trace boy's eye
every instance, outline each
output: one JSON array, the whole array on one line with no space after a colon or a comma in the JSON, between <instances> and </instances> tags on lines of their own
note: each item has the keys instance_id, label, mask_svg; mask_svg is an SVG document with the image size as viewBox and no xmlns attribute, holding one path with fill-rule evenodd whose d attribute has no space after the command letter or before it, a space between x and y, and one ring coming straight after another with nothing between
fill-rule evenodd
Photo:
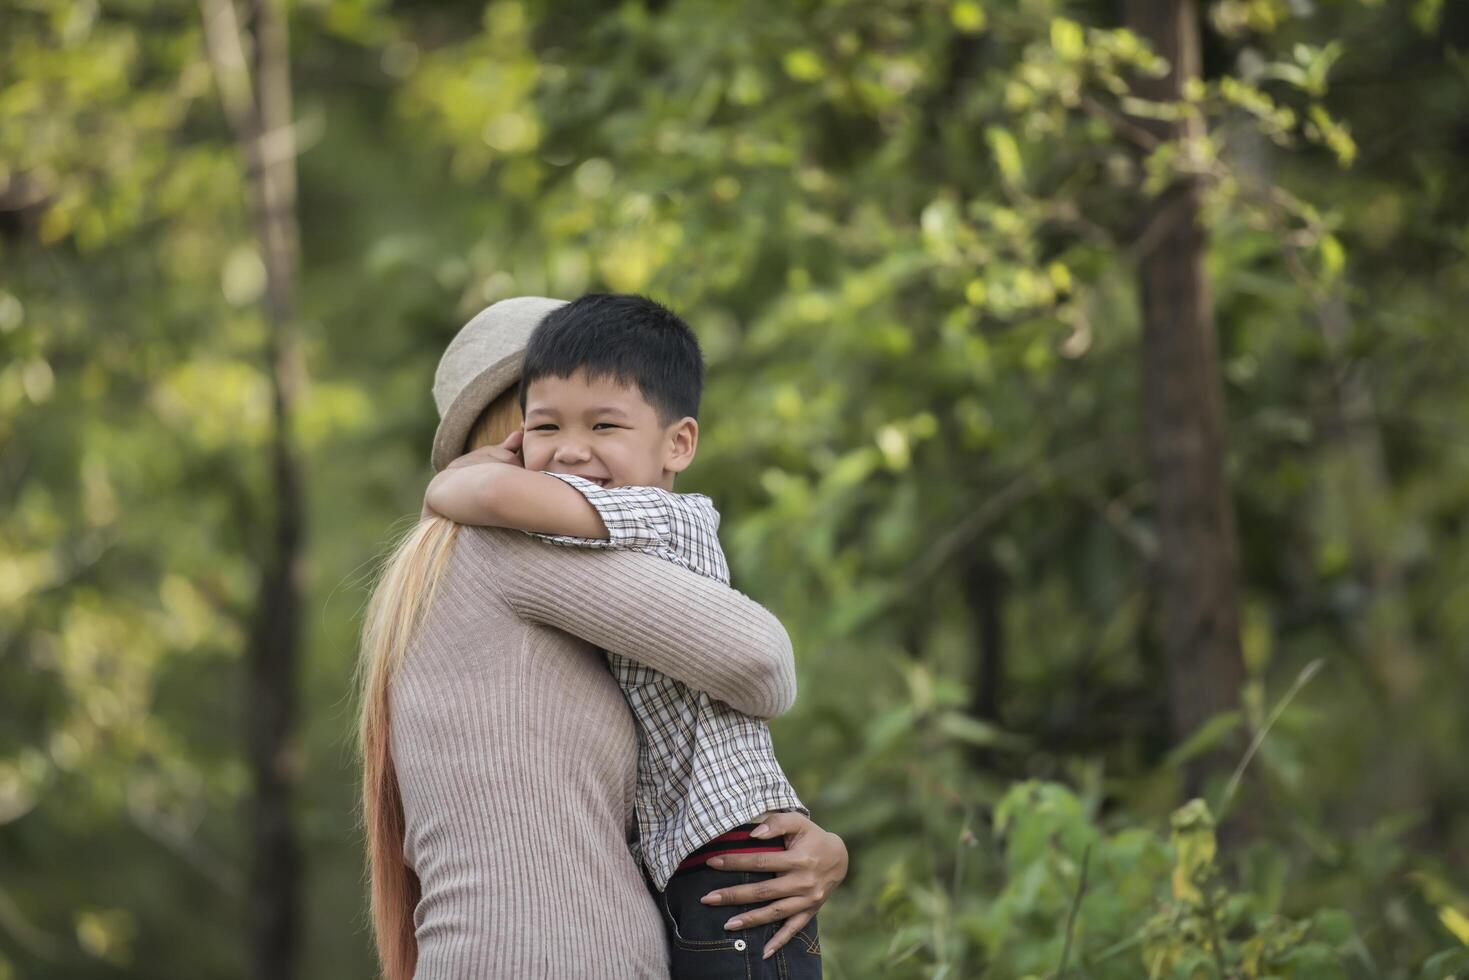
<instances>
[{"instance_id":1,"label":"boy's eye","mask_svg":"<svg viewBox=\"0 0 1469 980\"><path fill-rule=\"evenodd\" d=\"M547 423L533 427L530 431L546 431L555 430L557 427L553 424Z\"/></svg>"},{"instance_id":2,"label":"boy's eye","mask_svg":"<svg viewBox=\"0 0 1469 980\"><path fill-rule=\"evenodd\" d=\"M597 423L594 427L594 429L600 428L604 426L610 429L620 428L621 427L611 423Z\"/></svg>"}]
</instances>

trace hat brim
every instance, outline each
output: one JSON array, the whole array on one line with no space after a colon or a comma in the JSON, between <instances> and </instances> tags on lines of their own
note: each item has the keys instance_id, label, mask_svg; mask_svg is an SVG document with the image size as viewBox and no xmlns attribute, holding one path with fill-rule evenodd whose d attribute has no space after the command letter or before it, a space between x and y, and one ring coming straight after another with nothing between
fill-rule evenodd
<instances>
[{"instance_id":1,"label":"hat brim","mask_svg":"<svg viewBox=\"0 0 1469 980\"><path fill-rule=\"evenodd\" d=\"M474 424L488 405L520 380L526 351L521 349L492 364L463 387L441 419L434 437L431 460L435 472L441 471L452 461L465 453L467 439Z\"/></svg>"}]
</instances>

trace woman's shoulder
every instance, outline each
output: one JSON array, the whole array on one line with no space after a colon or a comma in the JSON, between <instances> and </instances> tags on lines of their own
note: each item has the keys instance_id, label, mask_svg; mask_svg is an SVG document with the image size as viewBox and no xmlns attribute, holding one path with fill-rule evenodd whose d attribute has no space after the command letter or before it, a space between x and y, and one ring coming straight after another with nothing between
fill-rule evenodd
<instances>
[{"instance_id":1,"label":"woman's shoulder","mask_svg":"<svg viewBox=\"0 0 1469 980\"><path fill-rule=\"evenodd\" d=\"M563 543L548 541L522 531L489 527L461 526L452 564L457 574L486 578L514 605L531 593L540 598L554 598L570 590L590 588L609 593L645 592L651 581L676 581L681 578L702 579L699 575L665 559L636 549L578 547Z\"/></svg>"},{"instance_id":2,"label":"woman's shoulder","mask_svg":"<svg viewBox=\"0 0 1469 980\"><path fill-rule=\"evenodd\" d=\"M530 537L520 530L465 525L459 528L456 536L453 559L449 566L459 572L480 575L508 574L522 563L525 550L531 543Z\"/></svg>"},{"instance_id":3,"label":"woman's shoulder","mask_svg":"<svg viewBox=\"0 0 1469 980\"><path fill-rule=\"evenodd\" d=\"M485 576L498 583L511 583L527 576L538 579L563 565L571 555L605 555L606 552L560 546L543 541L521 530L465 525L458 528L450 574Z\"/></svg>"},{"instance_id":4,"label":"woman's shoulder","mask_svg":"<svg viewBox=\"0 0 1469 980\"><path fill-rule=\"evenodd\" d=\"M489 554L501 553L513 548L528 537L524 532L505 528L464 525L459 528L458 535L459 546Z\"/></svg>"}]
</instances>

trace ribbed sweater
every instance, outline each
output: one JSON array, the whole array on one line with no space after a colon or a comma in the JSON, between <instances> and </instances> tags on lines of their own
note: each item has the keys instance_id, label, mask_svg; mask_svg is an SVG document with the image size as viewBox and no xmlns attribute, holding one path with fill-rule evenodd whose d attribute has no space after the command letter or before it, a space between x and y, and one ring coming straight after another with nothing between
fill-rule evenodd
<instances>
[{"instance_id":1,"label":"ribbed sweater","mask_svg":"<svg viewBox=\"0 0 1469 980\"><path fill-rule=\"evenodd\" d=\"M567 550L502 529L463 527L427 613L390 688L390 735L406 820L405 858L423 887L414 918L419 948L417 980L475 980L479 978L668 978L664 925L628 847L636 778L637 739L631 715L600 650L622 653L762 719L780 714L795 700L795 677L789 637L771 613L733 589L650 555L635 552Z\"/></svg>"}]
</instances>

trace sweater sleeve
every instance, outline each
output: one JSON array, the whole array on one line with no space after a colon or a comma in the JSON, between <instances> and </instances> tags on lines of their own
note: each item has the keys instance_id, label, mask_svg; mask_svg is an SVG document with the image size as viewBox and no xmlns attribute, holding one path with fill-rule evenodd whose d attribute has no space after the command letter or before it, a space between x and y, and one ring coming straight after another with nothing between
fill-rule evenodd
<instances>
[{"instance_id":1,"label":"sweater sleeve","mask_svg":"<svg viewBox=\"0 0 1469 980\"><path fill-rule=\"evenodd\" d=\"M497 535L497 545L506 561L496 584L510 607L524 619L566 631L608 651L625 656L703 692L754 718L772 718L789 709L795 699L796 685L791 640L778 619L754 601L726 585L649 554L629 551L591 551L562 549L523 535Z\"/></svg>"}]
</instances>

